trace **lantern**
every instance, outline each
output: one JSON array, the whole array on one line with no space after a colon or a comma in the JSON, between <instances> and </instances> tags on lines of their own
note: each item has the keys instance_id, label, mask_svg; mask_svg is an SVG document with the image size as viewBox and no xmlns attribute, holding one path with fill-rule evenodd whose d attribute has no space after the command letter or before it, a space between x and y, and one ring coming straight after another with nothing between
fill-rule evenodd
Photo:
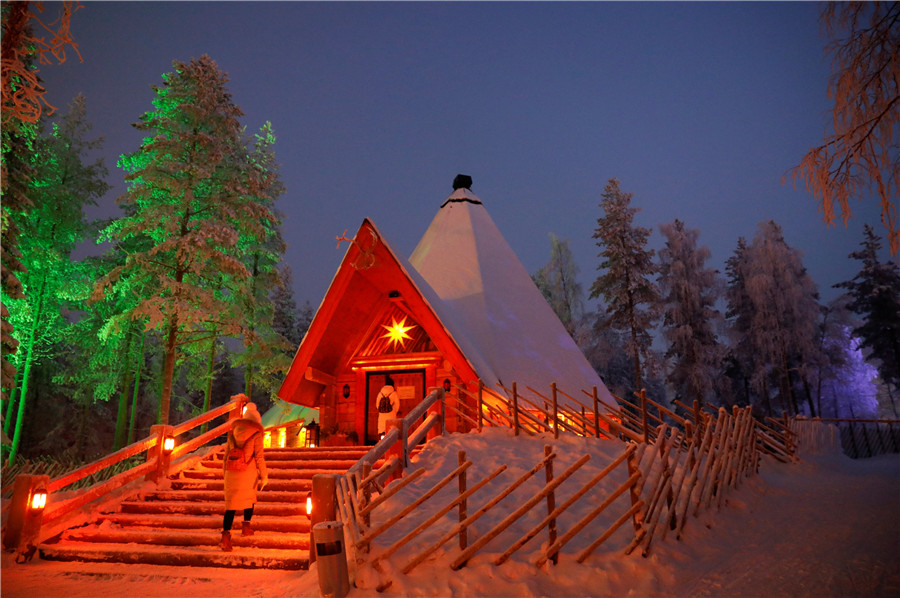
<instances>
[{"instance_id":1,"label":"lantern","mask_svg":"<svg viewBox=\"0 0 900 598\"><path fill-rule=\"evenodd\" d=\"M30 508L34 511L39 511L45 508L47 500L47 494L46 490L40 489L36 490L32 496L30 503Z\"/></svg>"},{"instance_id":2,"label":"lantern","mask_svg":"<svg viewBox=\"0 0 900 598\"><path fill-rule=\"evenodd\" d=\"M304 441L304 447L313 448L319 444L319 434L320 430L318 424L314 421L312 421L305 426L306 433Z\"/></svg>"},{"instance_id":3,"label":"lantern","mask_svg":"<svg viewBox=\"0 0 900 598\"><path fill-rule=\"evenodd\" d=\"M311 518L313 507L312 492L308 492L306 496L305 503L305 511L308 518Z\"/></svg>"},{"instance_id":4,"label":"lantern","mask_svg":"<svg viewBox=\"0 0 900 598\"><path fill-rule=\"evenodd\" d=\"M166 436L163 443L163 451L166 455L170 453L174 450L175 441L174 437Z\"/></svg>"}]
</instances>

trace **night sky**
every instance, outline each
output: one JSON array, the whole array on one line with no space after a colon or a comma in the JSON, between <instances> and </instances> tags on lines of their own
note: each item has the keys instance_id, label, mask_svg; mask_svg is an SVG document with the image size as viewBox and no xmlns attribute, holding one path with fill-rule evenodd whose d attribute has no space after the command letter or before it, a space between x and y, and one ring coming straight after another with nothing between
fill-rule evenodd
<instances>
[{"instance_id":1,"label":"night sky","mask_svg":"<svg viewBox=\"0 0 900 598\"><path fill-rule=\"evenodd\" d=\"M209 54L230 77L229 88L251 135L268 119L278 137L275 149L287 192L279 201L298 302L320 303L347 247L336 248L336 235L353 233L368 216L398 252L407 258L443 202L457 172L473 176L473 188L527 270L532 273L549 260L549 232L568 240L580 268L579 280L586 290L597 276L598 250L593 241L601 193L609 178L618 177L640 211L636 223L653 228L651 247L662 247L659 225L677 218L701 230L700 241L712 250L712 266L722 270L741 236L752 239L759 221L772 218L782 225L788 243L804 252L805 263L826 302L839 294L830 285L854 277L860 263L846 258L862 241L862 224L869 221L883 238L876 202L857 203L850 226L826 227L810 194L791 184L789 172L809 148L822 142L830 105L826 93L829 70L818 20L819 3L542 3L88 2L73 16L71 28L84 62L70 52L67 63L41 67L50 102L62 110L78 92L84 93L95 134L104 136L112 190L93 216L116 213L114 199L124 191L123 172L114 165L118 156L138 149L142 135L130 125L153 106L150 85L160 84L173 63Z\"/></svg>"}]
</instances>

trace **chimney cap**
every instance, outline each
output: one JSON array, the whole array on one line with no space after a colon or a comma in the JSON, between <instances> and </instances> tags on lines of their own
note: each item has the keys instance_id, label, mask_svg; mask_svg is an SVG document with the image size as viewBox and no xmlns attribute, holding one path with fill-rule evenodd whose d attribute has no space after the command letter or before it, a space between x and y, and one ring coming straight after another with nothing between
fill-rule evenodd
<instances>
[{"instance_id":1,"label":"chimney cap","mask_svg":"<svg viewBox=\"0 0 900 598\"><path fill-rule=\"evenodd\" d=\"M468 175L462 174L457 174L453 181L453 189L457 190L461 188L471 190L472 182L472 177Z\"/></svg>"}]
</instances>

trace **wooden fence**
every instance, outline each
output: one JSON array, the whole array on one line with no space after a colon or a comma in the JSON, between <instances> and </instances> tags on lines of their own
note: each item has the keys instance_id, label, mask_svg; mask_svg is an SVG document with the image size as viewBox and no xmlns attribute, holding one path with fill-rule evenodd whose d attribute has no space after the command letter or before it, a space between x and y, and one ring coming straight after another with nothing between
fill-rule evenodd
<instances>
[{"instance_id":1,"label":"wooden fence","mask_svg":"<svg viewBox=\"0 0 900 598\"><path fill-rule=\"evenodd\" d=\"M797 434L790 429L790 422L769 418L762 422L753 417L751 408L729 410L694 406L681 415L640 395L640 405L612 406L599 399L594 388L587 406L553 385L545 395L531 388L523 395L514 383L503 398L493 393L488 398L483 386L469 396L476 406L473 410L461 402L445 406L439 389L429 395L418 410L404 418L359 464L337 480L336 508L344 525L351 572L370 566L379 580L376 585L380 591L391 585L382 563L398 553L404 561L400 571L407 574L455 538L460 548L449 564L454 570L464 566L476 554L490 546L495 566L503 563L534 538L546 537L545 547L533 564L538 567L558 562L566 546L577 534L597 534L588 545L572 555L580 563L630 521L627 554L640 547L644 557L671 532L681 539L687 521L711 508L721 508L729 491L738 487L744 478L757 472L762 453L786 462L795 460ZM416 483L426 472L420 468L386 486L409 466L408 453L425 434L422 428L435 426L452 410L480 429L486 426L510 427L516 434L565 433L622 440L622 451L585 483L576 486L566 482L592 458L587 453L555 476L553 465L557 455L546 445L544 457L525 473L511 480L505 465L474 480L470 475L471 462L460 450L457 468L435 483L417 492ZM500 545L502 534L533 509L546 509L546 513L534 527L507 545ZM560 517L581 499L594 505L581 519L563 530L559 524ZM379 508L406 488L413 498L397 512L379 517ZM525 500L509 496L544 469L542 487ZM473 524L489 512L498 524L474 537L471 532ZM406 430L428 410L432 413L411 437ZM624 482L601 484L616 469ZM606 511L605 525L588 525ZM447 514L457 512L458 522L448 525ZM373 462L388 456L380 468L372 470ZM571 399L561 406L559 396ZM449 497L445 488L458 489Z\"/></svg>"}]
</instances>

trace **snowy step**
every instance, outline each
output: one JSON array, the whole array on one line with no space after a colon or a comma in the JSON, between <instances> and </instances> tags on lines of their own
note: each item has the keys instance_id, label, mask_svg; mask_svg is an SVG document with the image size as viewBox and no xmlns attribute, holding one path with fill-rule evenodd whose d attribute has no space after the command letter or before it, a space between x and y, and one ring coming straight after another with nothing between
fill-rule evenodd
<instances>
[{"instance_id":1,"label":"snowy step","mask_svg":"<svg viewBox=\"0 0 900 598\"><path fill-rule=\"evenodd\" d=\"M144 513L110 513L101 515L97 522L107 521L122 528L145 527L164 529L208 529L221 530L223 517L221 513L214 515L152 514ZM289 533L308 533L310 529L309 519L305 516L277 516L271 517L257 516L256 511L252 520L254 529L261 531L271 531ZM239 513L235 525L239 528L241 518Z\"/></svg>"},{"instance_id":2,"label":"snowy step","mask_svg":"<svg viewBox=\"0 0 900 598\"><path fill-rule=\"evenodd\" d=\"M123 501L121 505L121 513L173 513L196 514L222 514L224 510L224 503L216 502L164 501ZM305 516L305 499L302 503L272 503L260 502L255 505L254 515L269 516Z\"/></svg>"},{"instance_id":3,"label":"snowy step","mask_svg":"<svg viewBox=\"0 0 900 598\"><path fill-rule=\"evenodd\" d=\"M359 459L338 459L332 458L315 459L299 458L271 459L266 457L266 465L268 470L283 470L287 469L298 470L315 470L328 469L339 470L341 474L357 463ZM202 462L204 468L199 471L222 471L222 462L220 458L216 460L206 460Z\"/></svg>"},{"instance_id":4,"label":"snowy step","mask_svg":"<svg viewBox=\"0 0 900 598\"><path fill-rule=\"evenodd\" d=\"M45 560L94 562L112 562L128 564L146 564L176 566L207 567L258 568L293 570L308 569L308 553L302 550L265 549L236 546L232 552L224 552L217 546L163 547L155 547L151 550L136 550L133 545L96 544L70 541L65 543L40 545L39 549L41 558Z\"/></svg>"},{"instance_id":5,"label":"snowy step","mask_svg":"<svg viewBox=\"0 0 900 598\"><path fill-rule=\"evenodd\" d=\"M154 491L143 494L143 499L149 501L159 501L224 502L224 490L207 488L201 489L191 489L187 486L179 489ZM279 491L269 490L269 485L265 490L257 493L259 502L282 502L286 503L305 502L306 492L298 492L296 488L289 491Z\"/></svg>"},{"instance_id":6,"label":"snowy step","mask_svg":"<svg viewBox=\"0 0 900 598\"><path fill-rule=\"evenodd\" d=\"M222 531L166 530L155 529L141 530L86 527L67 531L62 539L66 541L118 544L129 543L143 545L178 546L219 546ZM274 533L260 530L250 536L241 536L239 525L232 533L232 542L235 547L243 547L290 550L309 550L309 534L296 534Z\"/></svg>"},{"instance_id":7,"label":"snowy step","mask_svg":"<svg viewBox=\"0 0 900 598\"><path fill-rule=\"evenodd\" d=\"M268 492L281 492L298 494L299 498L293 498L290 500L305 500L305 494L312 489L312 480L311 479L284 480L270 479L264 490L257 493L259 496ZM186 478L178 480L172 480L170 485L172 490L198 490L217 491L224 492L224 480L221 478Z\"/></svg>"},{"instance_id":8,"label":"snowy step","mask_svg":"<svg viewBox=\"0 0 900 598\"><path fill-rule=\"evenodd\" d=\"M342 474L347 470L338 468L330 468L316 467L303 469L299 468L276 468L269 465L267 471L270 481L285 479L304 479L311 480L312 476L318 474ZM223 479L223 472L221 469L199 468L182 472L182 475L177 479L181 480L194 479Z\"/></svg>"}]
</instances>

